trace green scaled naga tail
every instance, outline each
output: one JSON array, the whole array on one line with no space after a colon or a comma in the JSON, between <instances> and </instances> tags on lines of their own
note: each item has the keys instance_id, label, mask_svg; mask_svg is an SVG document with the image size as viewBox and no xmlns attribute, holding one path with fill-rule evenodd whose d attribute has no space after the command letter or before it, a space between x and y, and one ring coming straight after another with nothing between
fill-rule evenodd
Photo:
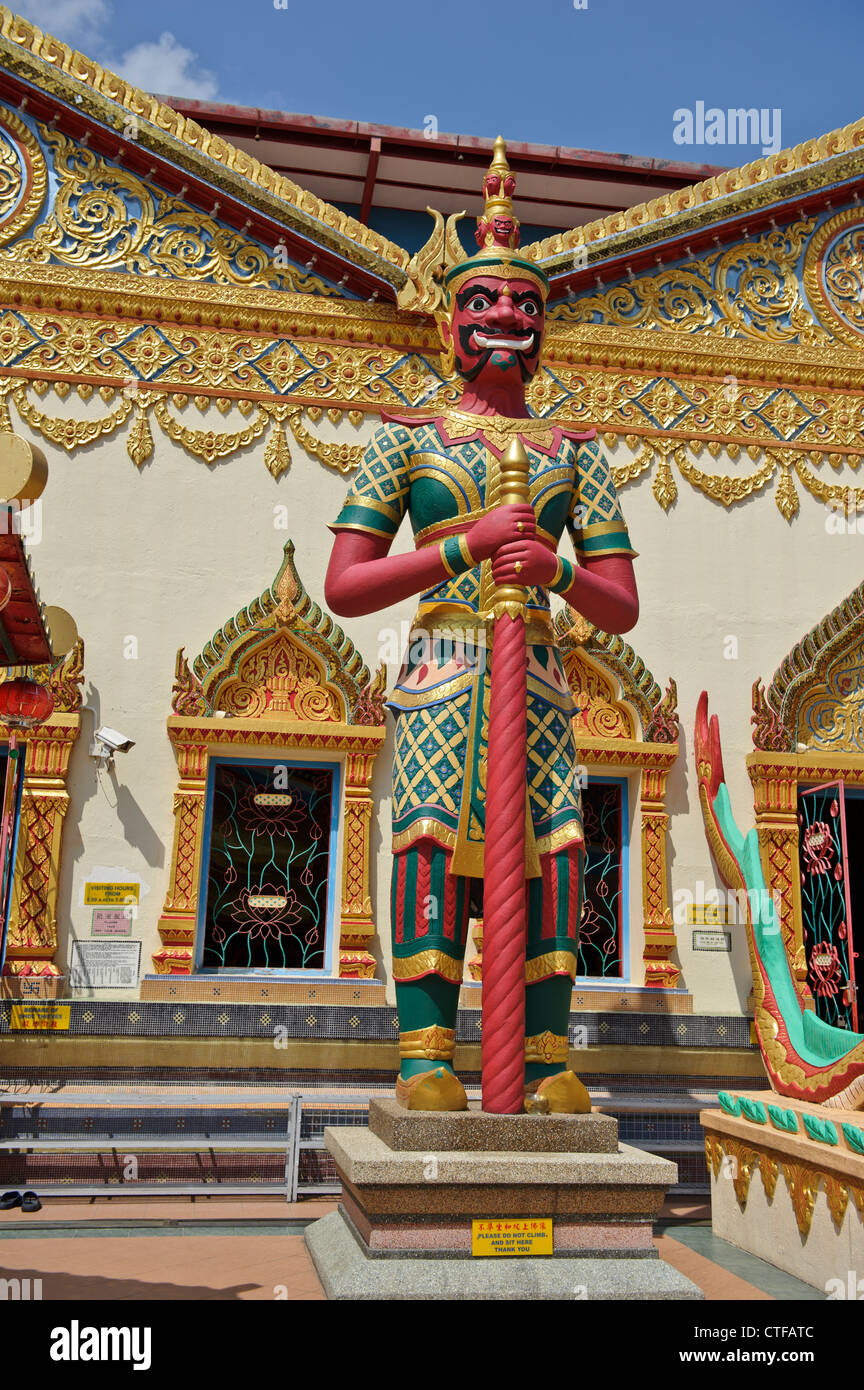
<instances>
[{"instance_id":1,"label":"green scaled naga tail","mask_svg":"<svg viewBox=\"0 0 864 1390\"><path fill-rule=\"evenodd\" d=\"M806 1010L794 982L773 901L765 883L755 828L743 837L734 820L724 776L717 715L708 720L708 696L703 691L697 709L694 743L700 800L709 845L721 877L728 888L735 890L744 911L753 979L756 1030L763 1061L774 1091L782 1095L834 1107L864 1109L864 1036L826 1024L811 1010Z\"/></svg>"}]
</instances>

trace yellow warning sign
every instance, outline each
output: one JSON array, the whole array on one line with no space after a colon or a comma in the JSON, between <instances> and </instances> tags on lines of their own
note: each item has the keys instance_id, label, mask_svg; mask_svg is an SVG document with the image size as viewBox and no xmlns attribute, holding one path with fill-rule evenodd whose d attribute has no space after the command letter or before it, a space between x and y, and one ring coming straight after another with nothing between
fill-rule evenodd
<instances>
[{"instance_id":1,"label":"yellow warning sign","mask_svg":"<svg viewBox=\"0 0 864 1390\"><path fill-rule=\"evenodd\" d=\"M13 1003L11 1008L10 1029L37 1030L58 1030L65 1031L69 1029L71 1006L67 1004L44 1002Z\"/></svg>"},{"instance_id":2,"label":"yellow warning sign","mask_svg":"<svg viewBox=\"0 0 864 1390\"><path fill-rule=\"evenodd\" d=\"M88 881L85 885L85 906L120 906L139 903L140 886L139 882L108 882Z\"/></svg>"},{"instance_id":3,"label":"yellow warning sign","mask_svg":"<svg viewBox=\"0 0 864 1390\"><path fill-rule=\"evenodd\" d=\"M551 1218L522 1218L516 1219L473 1220L472 1225L472 1256L532 1256L551 1255L553 1251L553 1222Z\"/></svg>"}]
</instances>

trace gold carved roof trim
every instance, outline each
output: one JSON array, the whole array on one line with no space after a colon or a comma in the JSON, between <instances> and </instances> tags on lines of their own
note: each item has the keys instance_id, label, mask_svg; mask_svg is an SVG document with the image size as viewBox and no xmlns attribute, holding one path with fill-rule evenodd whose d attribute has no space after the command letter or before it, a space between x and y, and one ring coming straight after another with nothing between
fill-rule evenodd
<instances>
[{"instance_id":1,"label":"gold carved roof trim","mask_svg":"<svg viewBox=\"0 0 864 1390\"><path fill-rule=\"evenodd\" d=\"M598 254L589 257L589 264L653 243L660 235L665 239L685 232L691 236L699 229L745 213L751 213L860 175L862 170L861 148L864 143L864 117L832 132L691 185L567 231L560 232L522 248L522 254L541 265L549 276L573 267L573 250L594 245Z\"/></svg>"},{"instance_id":2,"label":"gold carved roof trim","mask_svg":"<svg viewBox=\"0 0 864 1390\"><path fill-rule=\"evenodd\" d=\"M384 279L398 289L404 282L409 256L405 250L236 147L7 9L0 5L0 66L122 134L131 112L137 120L136 142L186 167L207 182L252 205L306 237Z\"/></svg>"}]
</instances>

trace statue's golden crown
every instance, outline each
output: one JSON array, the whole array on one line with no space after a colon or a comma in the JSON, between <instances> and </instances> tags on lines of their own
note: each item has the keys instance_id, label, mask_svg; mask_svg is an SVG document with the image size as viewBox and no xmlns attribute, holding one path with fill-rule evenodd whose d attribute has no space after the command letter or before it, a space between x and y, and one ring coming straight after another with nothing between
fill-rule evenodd
<instances>
[{"instance_id":1,"label":"statue's golden crown","mask_svg":"<svg viewBox=\"0 0 864 1390\"><path fill-rule=\"evenodd\" d=\"M514 176L509 167L504 139L499 135L494 143L493 158L483 182L484 210L478 220L475 238L480 249L474 256L467 256L456 229L457 222L466 215L464 211L445 218L440 212L426 207L435 224L429 240L412 258L407 269L408 279L397 296L400 307L416 312L442 314L452 293L473 276L488 275L497 278L523 278L535 282L545 298L550 284L539 267L518 254L519 224L513 213Z\"/></svg>"}]
</instances>

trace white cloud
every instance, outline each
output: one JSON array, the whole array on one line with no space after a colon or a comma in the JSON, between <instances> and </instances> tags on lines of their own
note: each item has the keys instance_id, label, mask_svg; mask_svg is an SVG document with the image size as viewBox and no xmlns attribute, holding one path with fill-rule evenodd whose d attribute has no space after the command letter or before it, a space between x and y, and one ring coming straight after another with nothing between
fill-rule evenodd
<instances>
[{"instance_id":1,"label":"white cloud","mask_svg":"<svg viewBox=\"0 0 864 1390\"><path fill-rule=\"evenodd\" d=\"M196 69L197 54L180 43L171 32L162 33L158 42L142 42L126 52L114 66L117 73L144 91L207 101L217 97L218 83L216 75L205 69Z\"/></svg>"},{"instance_id":2,"label":"white cloud","mask_svg":"<svg viewBox=\"0 0 864 1390\"><path fill-rule=\"evenodd\" d=\"M80 49L146 92L178 96L206 101L214 99L219 91L215 73L197 66L198 55L179 42L173 33L163 32L157 41L143 41L129 49L119 58L114 57L103 37L113 18L113 9L108 0L12 0L14 11L51 35Z\"/></svg>"},{"instance_id":3,"label":"white cloud","mask_svg":"<svg viewBox=\"0 0 864 1390\"><path fill-rule=\"evenodd\" d=\"M89 39L98 40L111 15L111 8L106 0L14 0L12 7L15 12L51 35L69 43L77 45L85 43Z\"/></svg>"}]
</instances>

